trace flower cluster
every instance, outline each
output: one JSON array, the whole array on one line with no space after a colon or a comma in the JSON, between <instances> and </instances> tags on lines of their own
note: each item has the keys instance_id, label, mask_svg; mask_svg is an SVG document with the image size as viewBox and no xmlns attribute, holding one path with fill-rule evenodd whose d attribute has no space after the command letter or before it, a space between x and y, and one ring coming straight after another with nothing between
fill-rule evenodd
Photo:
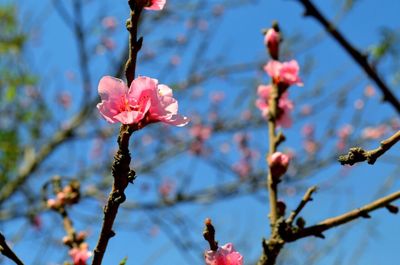
<instances>
[{"instance_id":1,"label":"flower cluster","mask_svg":"<svg viewBox=\"0 0 400 265\"><path fill-rule=\"evenodd\" d=\"M162 84L158 84L158 80L144 76L141 76L133 80L129 88L122 80L108 76L104 76L99 82L98 91L102 101L97 106L101 114L108 122L113 123L120 122L124 124L137 125L139 129L146 125L160 121L169 124L179 126L185 126L188 122L188 118L178 114L178 104L177 100L173 98L172 90L167 86Z\"/></svg>"},{"instance_id":2,"label":"flower cluster","mask_svg":"<svg viewBox=\"0 0 400 265\"><path fill-rule=\"evenodd\" d=\"M272 59L264 67L265 72L272 78L272 85L260 85L257 92L259 97L256 101L255 106L259 108L262 114L265 118L269 118L270 99L275 96L279 99L277 108L276 119L277 126L290 127L292 123L291 121L290 114L293 108L293 103L289 99L287 89L289 86L294 85L302 86L303 84L299 76L299 64L294 60L287 62L278 62L279 46L281 39L280 34L276 27L269 29L266 33L264 42L267 47ZM277 95L273 95L273 88L277 87Z\"/></svg>"},{"instance_id":3,"label":"flower cluster","mask_svg":"<svg viewBox=\"0 0 400 265\"><path fill-rule=\"evenodd\" d=\"M80 192L79 190L80 186L79 182L75 181L71 181L71 183L70 183L64 187L61 191L57 192L55 198L48 199L46 203L48 208L55 210L57 210L67 205L71 205L77 203L79 200L80 196Z\"/></svg>"}]
</instances>

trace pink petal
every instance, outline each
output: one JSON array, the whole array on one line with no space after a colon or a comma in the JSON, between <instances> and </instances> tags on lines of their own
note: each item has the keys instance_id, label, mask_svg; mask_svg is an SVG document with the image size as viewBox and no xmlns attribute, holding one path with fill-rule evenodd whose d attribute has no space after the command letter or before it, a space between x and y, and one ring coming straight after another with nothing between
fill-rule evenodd
<instances>
[{"instance_id":1,"label":"pink petal","mask_svg":"<svg viewBox=\"0 0 400 265\"><path fill-rule=\"evenodd\" d=\"M269 75L273 78L277 78L279 75L280 71L282 67L282 63L278 61L272 60L270 60L264 67L264 69L268 74Z\"/></svg>"},{"instance_id":2,"label":"pink petal","mask_svg":"<svg viewBox=\"0 0 400 265\"><path fill-rule=\"evenodd\" d=\"M151 0L150 3L150 5L146 7L144 7L144 9L151 10L162 10L164 7L166 3L166 0Z\"/></svg>"},{"instance_id":3,"label":"pink petal","mask_svg":"<svg viewBox=\"0 0 400 265\"><path fill-rule=\"evenodd\" d=\"M97 106L97 107L100 113L108 122L113 123L117 123L115 122L119 121L113 118L116 114L118 114L117 110L114 108L110 108L108 103L104 101L102 103L98 103Z\"/></svg>"},{"instance_id":4,"label":"pink petal","mask_svg":"<svg viewBox=\"0 0 400 265\"><path fill-rule=\"evenodd\" d=\"M115 78L110 76L104 76L100 81L98 87L98 92L102 100L114 100L119 99L126 94L126 93L128 89L125 83L120 79Z\"/></svg>"},{"instance_id":5,"label":"pink petal","mask_svg":"<svg viewBox=\"0 0 400 265\"><path fill-rule=\"evenodd\" d=\"M117 120L124 124L132 124L137 122L140 121L141 118L143 118L143 114L139 112L135 111L124 111L113 117Z\"/></svg>"}]
</instances>

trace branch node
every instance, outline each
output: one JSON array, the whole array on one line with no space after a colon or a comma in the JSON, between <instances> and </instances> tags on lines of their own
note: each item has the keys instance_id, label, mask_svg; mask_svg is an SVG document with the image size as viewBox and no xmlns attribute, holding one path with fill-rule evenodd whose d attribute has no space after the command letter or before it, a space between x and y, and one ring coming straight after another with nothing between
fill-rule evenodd
<instances>
[{"instance_id":1,"label":"branch node","mask_svg":"<svg viewBox=\"0 0 400 265\"><path fill-rule=\"evenodd\" d=\"M389 212L393 214L397 214L399 212L399 208L396 206L389 204L385 206L385 207Z\"/></svg>"}]
</instances>

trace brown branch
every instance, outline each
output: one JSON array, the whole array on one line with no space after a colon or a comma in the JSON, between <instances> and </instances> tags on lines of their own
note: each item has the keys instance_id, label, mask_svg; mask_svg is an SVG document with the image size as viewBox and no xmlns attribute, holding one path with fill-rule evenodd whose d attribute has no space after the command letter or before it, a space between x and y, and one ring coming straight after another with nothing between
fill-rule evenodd
<instances>
[{"instance_id":1,"label":"brown branch","mask_svg":"<svg viewBox=\"0 0 400 265\"><path fill-rule=\"evenodd\" d=\"M400 198L400 190L385 197L383 197L375 201L360 208L355 209L342 215L330 218L323 221L316 225L299 230L286 238L285 239L286 242L292 242L304 237L313 236L324 238L322 233L327 230L347 223L357 219L361 217L366 218L370 218L369 213L380 208L385 207L392 213L397 213L398 209L397 207L390 204L392 202Z\"/></svg>"},{"instance_id":2,"label":"brown branch","mask_svg":"<svg viewBox=\"0 0 400 265\"><path fill-rule=\"evenodd\" d=\"M360 52L350 44L350 43L334 25L325 18L322 14L310 0L297 0L304 6L305 10L304 15L314 17L325 29L346 51L353 59L376 84L383 94L383 100L389 102L395 109L400 114L400 103L396 97L388 86L384 81L378 74L372 65L368 62L367 57Z\"/></svg>"},{"instance_id":3,"label":"brown branch","mask_svg":"<svg viewBox=\"0 0 400 265\"><path fill-rule=\"evenodd\" d=\"M24 264L16 255L7 244L4 236L1 232L0 234L0 250L1 254L13 261L15 264L20 265L24 265Z\"/></svg>"},{"instance_id":4,"label":"brown branch","mask_svg":"<svg viewBox=\"0 0 400 265\"><path fill-rule=\"evenodd\" d=\"M118 140L118 144L119 148L114 157L114 161L112 167L112 175L114 179L113 185L107 202L104 208L104 215L103 222L100 234L94 253L92 265L100 265L101 263L109 241L115 234L115 233L112 229L118 210L120 204L124 202L126 198L124 192L128 184L134 180L135 172L130 169L130 164L131 158L129 150L129 141L131 134L141 126L134 127L129 125L121 125ZM130 7L130 17L126 25L127 29L130 33L129 42L129 57L126 63L125 71L128 87L131 84L135 76L135 72L137 56L142 44L142 37L137 41L137 30L140 16L146 1L127 0Z\"/></svg>"},{"instance_id":5,"label":"brown branch","mask_svg":"<svg viewBox=\"0 0 400 265\"><path fill-rule=\"evenodd\" d=\"M312 195L317 189L317 187L315 186L311 186L306 192L301 201L295 210L291 212L290 216L287 218L286 223L289 225L291 225L297 216L302 210L309 201L312 201Z\"/></svg>"},{"instance_id":6,"label":"brown branch","mask_svg":"<svg viewBox=\"0 0 400 265\"><path fill-rule=\"evenodd\" d=\"M343 165L347 164L352 165L359 162L367 161L368 164L374 164L379 157L381 156L400 140L400 130L395 133L395 134L388 138L380 142L380 146L375 149L367 151L359 147L354 147L350 149L347 155L343 155L338 158L338 161Z\"/></svg>"}]
</instances>

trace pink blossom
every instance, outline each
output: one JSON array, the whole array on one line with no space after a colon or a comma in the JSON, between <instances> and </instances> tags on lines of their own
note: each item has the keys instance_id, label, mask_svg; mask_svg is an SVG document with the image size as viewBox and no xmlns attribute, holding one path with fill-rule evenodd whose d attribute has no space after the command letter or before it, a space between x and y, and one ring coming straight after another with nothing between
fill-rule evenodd
<instances>
[{"instance_id":1,"label":"pink blossom","mask_svg":"<svg viewBox=\"0 0 400 265\"><path fill-rule=\"evenodd\" d=\"M290 160L289 156L280 152L275 152L268 158L269 166L271 170L272 177L276 179L283 175L286 172L289 165Z\"/></svg>"},{"instance_id":2,"label":"pink blossom","mask_svg":"<svg viewBox=\"0 0 400 265\"><path fill-rule=\"evenodd\" d=\"M316 153L319 147L317 142L312 139L308 139L304 141L303 146L304 150L310 155L312 155ZM338 147L339 149L339 144Z\"/></svg>"},{"instance_id":3,"label":"pink blossom","mask_svg":"<svg viewBox=\"0 0 400 265\"><path fill-rule=\"evenodd\" d=\"M313 124L305 124L302 128L302 134L307 138L313 138L315 130L315 128Z\"/></svg>"},{"instance_id":4,"label":"pink blossom","mask_svg":"<svg viewBox=\"0 0 400 265\"><path fill-rule=\"evenodd\" d=\"M71 106L72 98L70 93L66 91L63 91L58 95L57 100L65 109L67 109Z\"/></svg>"},{"instance_id":5,"label":"pink blossom","mask_svg":"<svg viewBox=\"0 0 400 265\"><path fill-rule=\"evenodd\" d=\"M166 0L149 0L148 3L148 5L143 9L152 10L162 10L164 7L166 3Z\"/></svg>"},{"instance_id":6,"label":"pink blossom","mask_svg":"<svg viewBox=\"0 0 400 265\"><path fill-rule=\"evenodd\" d=\"M378 139L382 137L387 133L388 129L386 125L380 125L376 127L367 127L363 129L362 134L362 138L365 139Z\"/></svg>"},{"instance_id":7,"label":"pink blossom","mask_svg":"<svg viewBox=\"0 0 400 265\"><path fill-rule=\"evenodd\" d=\"M104 76L99 82L98 91L102 100L97 106L101 114L108 122L113 123L120 122L124 124L137 124L140 122L142 127L148 124L160 121L169 124L179 126L185 126L188 122L188 118L178 114L178 103L173 97L172 91L167 85L158 84L158 80L143 76L134 79L129 89L122 80L108 76Z\"/></svg>"},{"instance_id":8,"label":"pink blossom","mask_svg":"<svg viewBox=\"0 0 400 265\"><path fill-rule=\"evenodd\" d=\"M292 125L292 121L290 116L290 112L294 109L293 103L288 97L288 93L286 92L281 95L278 105L278 110L277 125L286 128L290 127ZM258 93L259 97L254 104L259 108L262 113L263 117L268 117L269 109L268 100L272 89L272 85L260 85L258 88Z\"/></svg>"},{"instance_id":9,"label":"pink blossom","mask_svg":"<svg viewBox=\"0 0 400 265\"><path fill-rule=\"evenodd\" d=\"M353 127L351 126L353 125L347 124L343 126L339 129L338 134L339 138L348 138L351 134L353 131Z\"/></svg>"},{"instance_id":10,"label":"pink blossom","mask_svg":"<svg viewBox=\"0 0 400 265\"><path fill-rule=\"evenodd\" d=\"M250 174L252 170L251 164L247 160L243 159L238 162L239 163L234 164L232 168L239 176L242 180L248 177L249 177Z\"/></svg>"},{"instance_id":11,"label":"pink blossom","mask_svg":"<svg viewBox=\"0 0 400 265\"><path fill-rule=\"evenodd\" d=\"M288 86L293 85L303 86L303 84L299 76L298 77L299 71L299 66L296 60L292 60L288 62L284 62L282 63L278 61L274 60L270 60L264 67L264 69L273 79L276 84L283 84Z\"/></svg>"},{"instance_id":12,"label":"pink blossom","mask_svg":"<svg viewBox=\"0 0 400 265\"><path fill-rule=\"evenodd\" d=\"M114 50L116 48L116 44L115 44L114 40L108 37L105 37L101 39L101 42L104 47L108 50Z\"/></svg>"},{"instance_id":13,"label":"pink blossom","mask_svg":"<svg viewBox=\"0 0 400 265\"><path fill-rule=\"evenodd\" d=\"M79 247L75 247L70 250L69 253L73 261L74 265L86 265L87 260L92 256L92 254L89 250L88 252L88 245L85 243L81 243Z\"/></svg>"},{"instance_id":14,"label":"pink blossom","mask_svg":"<svg viewBox=\"0 0 400 265\"><path fill-rule=\"evenodd\" d=\"M190 130L190 134L194 137L201 140L206 140L210 137L212 130L213 129L209 126L207 126L200 124L195 124Z\"/></svg>"},{"instance_id":15,"label":"pink blossom","mask_svg":"<svg viewBox=\"0 0 400 265\"><path fill-rule=\"evenodd\" d=\"M228 243L223 246L218 248L218 250L214 251L210 250L205 252L205 261L207 265L242 265L243 263L243 257L240 253L235 250L233 245L232 243Z\"/></svg>"},{"instance_id":16,"label":"pink blossom","mask_svg":"<svg viewBox=\"0 0 400 265\"><path fill-rule=\"evenodd\" d=\"M109 16L102 18L102 24L105 29L110 30L114 30L116 27L117 23L115 17Z\"/></svg>"},{"instance_id":17,"label":"pink blossom","mask_svg":"<svg viewBox=\"0 0 400 265\"><path fill-rule=\"evenodd\" d=\"M274 28L270 28L265 35L264 39L264 43L267 47L272 58L276 60L278 59L279 50L280 36L279 32L277 32Z\"/></svg>"},{"instance_id":18,"label":"pink blossom","mask_svg":"<svg viewBox=\"0 0 400 265\"><path fill-rule=\"evenodd\" d=\"M164 198L169 196L173 191L175 187L175 183L170 180L165 180L159 187L159 194Z\"/></svg>"},{"instance_id":19,"label":"pink blossom","mask_svg":"<svg viewBox=\"0 0 400 265\"><path fill-rule=\"evenodd\" d=\"M369 85L366 88L365 86L364 95L368 97L373 97L375 94L375 90L373 86Z\"/></svg>"}]
</instances>

